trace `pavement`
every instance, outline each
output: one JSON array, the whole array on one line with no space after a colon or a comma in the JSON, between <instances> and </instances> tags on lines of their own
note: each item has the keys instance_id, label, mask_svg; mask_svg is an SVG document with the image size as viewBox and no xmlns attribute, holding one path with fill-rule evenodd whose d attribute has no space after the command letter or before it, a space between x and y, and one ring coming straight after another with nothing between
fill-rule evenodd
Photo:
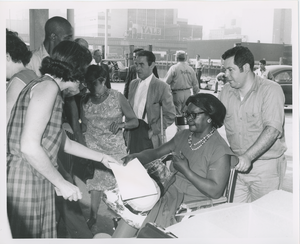
<instances>
[{"instance_id":1,"label":"pavement","mask_svg":"<svg viewBox=\"0 0 300 244\"><path fill-rule=\"evenodd\" d=\"M96 236L93 238L110 238L114 231L114 223L113 218L118 216L112 211L101 201L98 213L98 217L97 222L91 229L92 233ZM293 163L292 144L288 144L288 149L286 153L286 157L288 161L287 169L283 184L283 190L290 192L293 192ZM81 209L82 207L83 214L86 220L89 218L90 208L90 194L87 192L85 183L75 176L75 181L77 185L80 189L83 194L83 197L80 201ZM60 223L58 233L58 238L71 238L67 232L63 223ZM167 128L166 133L167 140L170 140L175 134L178 128L173 124ZM124 83L112 83L112 88L118 90L123 93ZM218 129L219 133L223 136L226 141L225 130L223 126L222 128ZM205 90L201 89L200 93L201 92L211 93L215 95L218 94L210 90ZM291 126L291 124L286 124L286 126ZM289 140L289 143L292 143L291 140Z\"/></svg>"}]
</instances>

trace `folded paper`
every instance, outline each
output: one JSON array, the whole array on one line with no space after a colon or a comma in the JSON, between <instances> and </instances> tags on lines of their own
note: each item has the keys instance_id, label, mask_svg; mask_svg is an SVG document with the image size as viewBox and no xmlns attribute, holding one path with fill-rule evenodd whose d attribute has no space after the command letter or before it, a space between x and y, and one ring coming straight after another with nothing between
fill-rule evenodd
<instances>
[{"instance_id":1,"label":"folded paper","mask_svg":"<svg viewBox=\"0 0 300 244\"><path fill-rule=\"evenodd\" d=\"M148 174L146 170L137 158L136 158L131 161L125 166L113 163L110 163L111 170L112 170L115 176L121 195L123 201L133 199L139 198L147 196L154 195L158 194L155 184L151 177Z\"/></svg>"}]
</instances>

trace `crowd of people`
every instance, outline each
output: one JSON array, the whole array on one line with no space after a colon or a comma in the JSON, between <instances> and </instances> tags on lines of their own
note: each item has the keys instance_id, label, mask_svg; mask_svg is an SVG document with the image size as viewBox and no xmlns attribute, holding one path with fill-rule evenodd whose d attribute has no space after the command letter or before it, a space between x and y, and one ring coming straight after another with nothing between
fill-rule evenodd
<instances>
[{"instance_id":1,"label":"crowd of people","mask_svg":"<svg viewBox=\"0 0 300 244\"><path fill-rule=\"evenodd\" d=\"M231 167L238 171L233 202L252 202L270 192L281 188L286 169L284 126L284 95L281 88L264 70L265 61L261 60L260 74L254 73L254 56L247 47L237 46L225 51L221 58L225 61L222 76L227 82L218 96L201 92L199 88L202 69L202 63L198 54L195 70L187 64L185 51L176 52L177 64L171 66L163 80L159 78L155 64L155 55L151 51L140 49L134 51L134 65L130 66L126 79L123 94L111 88L108 66L101 62L101 52L97 49L91 53L87 41L81 38L74 39L72 25L63 17L53 17L45 23L45 40L36 51L31 52L16 32L6 29L6 77L8 81L6 89L7 159L7 216L13 238L57 238L57 221L59 216L63 218L71 238L94 238L91 229L96 223L101 199L116 212L121 219L112 237L117 238L134 237L146 223L153 222L164 228L177 223L181 219L174 215L181 204L191 200L217 199L221 197L227 184ZM145 209L133 207L121 199L118 185L110 165L117 164L126 167L136 157L145 167L150 164L158 170L168 171L172 175L166 188L161 179L151 176L157 190L157 199ZM82 195L73 178L75 173L83 180L91 196L90 217L85 219L79 204ZM186 118L188 128L178 130L173 138L166 139L166 129L173 124L178 116ZM229 146L217 130L224 125ZM168 165L159 159L169 155ZM84 175L90 165L92 169L89 176Z\"/></svg>"}]
</instances>

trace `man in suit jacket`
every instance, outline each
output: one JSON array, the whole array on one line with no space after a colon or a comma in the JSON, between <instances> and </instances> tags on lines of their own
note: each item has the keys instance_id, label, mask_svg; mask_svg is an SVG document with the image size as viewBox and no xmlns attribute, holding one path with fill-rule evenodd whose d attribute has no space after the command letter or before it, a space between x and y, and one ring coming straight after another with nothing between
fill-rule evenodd
<instances>
[{"instance_id":1,"label":"man in suit jacket","mask_svg":"<svg viewBox=\"0 0 300 244\"><path fill-rule=\"evenodd\" d=\"M132 80L136 79L137 77L136 67L134 63L133 65L129 66L126 78L125 77L125 81L124 92L123 93L126 98L128 99L129 87L130 84ZM133 51L133 59L135 60L137 52L144 50L142 48L138 48ZM158 78L159 78L157 68L155 65L153 69L153 74Z\"/></svg>"},{"instance_id":2,"label":"man in suit jacket","mask_svg":"<svg viewBox=\"0 0 300 244\"><path fill-rule=\"evenodd\" d=\"M136 152L131 147L133 143L137 143L140 149L143 150L149 148L147 139L153 144L153 148L156 148L162 144L161 125L160 106L162 106L163 116L163 129L165 134L165 129L175 121L175 108L171 91L170 86L164 82L156 78L153 74L153 69L155 65L155 55L150 51L142 50L137 53L135 62L138 78L132 81L129 88L128 100L134 111L140 123L139 127L134 130L138 130L145 123L148 128L148 138L144 140L141 138L133 138L133 130L130 132L129 145L128 145L130 154Z\"/></svg>"}]
</instances>

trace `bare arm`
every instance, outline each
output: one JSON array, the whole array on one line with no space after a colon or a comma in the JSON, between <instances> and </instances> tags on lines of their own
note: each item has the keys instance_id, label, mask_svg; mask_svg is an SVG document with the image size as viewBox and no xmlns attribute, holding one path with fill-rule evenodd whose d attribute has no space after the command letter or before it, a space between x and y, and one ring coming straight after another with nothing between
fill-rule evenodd
<instances>
[{"instance_id":1,"label":"bare arm","mask_svg":"<svg viewBox=\"0 0 300 244\"><path fill-rule=\"evenodd\" d=\"M41 145L41 139L47 124L50 118L54 104L58 89L58 87L51 81L44 81L36 86L32 91L32 95L26 115L25 122L21 139L21 151L28 162L33 167L54 185L61 193L64 198L77 201L77 200L82 198L79 188L66 181L52 164L50 160Z\"/></svg>"},{"instance_id":2,"label":"bare arm","mask_svg":"<svg viewBox=\"0 0 300 244\"><path fill-rule=\"evenodd\" d=\"M172 163L173 167L184 175L198 190L208 197L216 199L222 196L229 176L230 170L230 155L225 155L219 159L211 166L209 166L208 173L205 179L190 169L188 161L185 156L181 153L180 155L174 155Z\"/></svg>"},{"instance_id":3,"label":"bare arm","mask_svg":"<svg viewBox=\"0 0 300 244\"><path fill-rule=\"evenodd\" d=\"M21 91L25 86L25 83L21 80L19 78L15 77L10 82L7 90L6 91L6 126L10 118L11 111Z\"/></svg>"},{"instance_id":4,"label":"bare arm","mask_svg":"<svg viewBox=\"0 0 300 244\"><path fill-rule=\"evenodd\" d=\"M90 149L83 145L75 141L71 140L66 136L65 141L64 147L64 151L69 154L79 157L89 159L94 161L99 162L106 166L108 168L110 168L109 163L115 163L119 164L115 159L107 155L94 150Z\"/></svg>"},{"instance_id":5,"label":"bare arm","mask_svg":"<svg viewBox=\"0 0 300 244\"><path fill-rule=\"evenodd\" d=\"M139 123L137 118L127 99L125 98L123 94L120 93L119 96L119 100L121 107L122 112L125 116L126 120L125 121L127 122L113 122L110 126L110 131L114 133L115 134L121 129L132 129L138 127Z\"/></svg>"},{"instance_id":6,"label":"bare arm","mask_svg":"<svg viewBox=\"0 0 300 244\"><path fill-rule=\"evenodd\" d=\"M236 167L237 170L243 172L247 171L250 167L252 162L256 159L258 158L270 148L276 140L280 134L280 132L276 129L275 128L270 126L266 126L258 138L252 146L242 155L237 158L239 158L239 162L237 166Z\"/></svg>"},{"instance_id":7,"label":"bare arm","mask_svg":"<svg viewBox=\"0 0 300 244\"><path fill-rule=\"evenodd\" d=\"M123 158L124 163L122 164L125 166L126 166L128 162L129 162L135 158L138 158L139 160L143 165L148 163L165 155L172 152L175 148L174 138L171 139L171 140L165 143L159 147L154 149L148 149L138 153L131 154Z\"/></svg>"}]
</instances>

